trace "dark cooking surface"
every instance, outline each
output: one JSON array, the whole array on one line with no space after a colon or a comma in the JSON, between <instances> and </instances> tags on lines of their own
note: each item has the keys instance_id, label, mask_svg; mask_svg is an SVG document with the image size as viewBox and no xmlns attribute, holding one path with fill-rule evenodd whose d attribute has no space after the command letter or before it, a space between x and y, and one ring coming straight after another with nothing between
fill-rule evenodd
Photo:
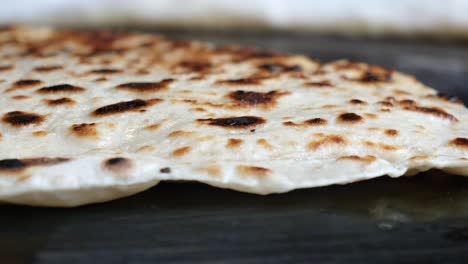
<instances>
[{"instance_id":1,"label":"dark cooking surface","mask_svg":"<svg viewBox=\"0 0 468 264\"><path fill-rule=\"evenodd\" d=\"M141 194L109 203L70 209L48 209L6 205L0 206L0 263L156 263L163 261L174 263L424 263L468 263L468 178L452 176L435 171L409 178L391 179L387 177L348 185L294 191L287 194L260 196L218 189L199 184L185 184L165 183ZM235 43L285 51L309 54L323 61L345 58L370 62L414 74L421 80L445 93L457 95L468 104L468 45L404 40L375 40L355 38L282 35L272 36L237 35L233 37L215 33L170 34L175 36L208 40L223 44Z\"/></svg>"}]
</instances>

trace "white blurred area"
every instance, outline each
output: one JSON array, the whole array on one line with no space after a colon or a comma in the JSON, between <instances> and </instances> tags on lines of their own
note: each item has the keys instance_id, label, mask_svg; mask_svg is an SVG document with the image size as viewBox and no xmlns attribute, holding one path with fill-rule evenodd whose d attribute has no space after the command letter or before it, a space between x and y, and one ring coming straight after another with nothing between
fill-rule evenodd
<instances>
[{"instance_id":1,"label":"white blurred area","mask_svg":"<svg viewBox=\"0 0 468 264\"><path fill-rule=\"evenodd\" d=\"M421 34L446 37L459 37L468 38L468 0L272 0L112 0L0 0L2 5L0 9L0 24L20 23L65 26L118 26L173 27L214 29L274 29L300 31L308 31L369 34L374 35L390 34L405 35Z\"/></svg>"}]
</instances>

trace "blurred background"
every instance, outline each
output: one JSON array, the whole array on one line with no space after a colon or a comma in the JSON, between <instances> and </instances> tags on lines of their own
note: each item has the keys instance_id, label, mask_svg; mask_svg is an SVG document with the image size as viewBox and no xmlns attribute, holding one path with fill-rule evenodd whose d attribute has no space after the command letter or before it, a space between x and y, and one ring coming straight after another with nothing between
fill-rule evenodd
<instances>
[{"instance_id":1,"label":"blurred background","mask_svg":"<svg viewBox=\"0 0 468 264\"><path fill-rule=\"evenodd\" d=\"M65 28L84 28L126 30L159 33L173 38L209 41L219 45L237 45L258 47L263 49L304 54L324 62L340 59L347 59L375 64L413 74L424 83L448 94L456 95L466 102L468 101L468 90L465 85L468 81L468 0L286 0L80 0L0 0L0 26L10 24L47 25Z\"/></svg>"},{"instance_id":2,"label":"blurred background","mask_svg":"<svg viewBox=\"0 0 468 264\"><path fill-rule=\"evenodd\" d=\"M62 26L73 26L88 27L117 26L154 28L239 30L312 32L380 36L419 36L458 39L468 39L468 1L464 0L343 0L249 0L245 1L233 0L38 0L21 0L9 1L3 0L0 12L0 24L19 23L29 23Z\"/></svg>"}]
</instances>

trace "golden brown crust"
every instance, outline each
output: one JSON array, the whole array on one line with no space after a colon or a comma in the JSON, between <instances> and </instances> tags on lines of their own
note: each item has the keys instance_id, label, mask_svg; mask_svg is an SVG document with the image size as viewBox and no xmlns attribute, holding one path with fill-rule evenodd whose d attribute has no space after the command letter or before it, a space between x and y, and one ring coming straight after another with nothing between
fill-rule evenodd
<instances>
[{"instance_id":1,"label":"golden brown crust","mask_svg":"<svg viewBox=\"0 0 468 264\"><path fill-rule=\"evenodd\" d=\"M434 116L438 118L444 119L455 122L458 122L458 119L453 115L437 107L423 107L410 105L403 108L406 110Z\"/></svg>"},{"instance_id":2,"label":"golden brown crust","mask_svg":"<svg viewBox=\"0 0 468 264\"><path fill-rule=\"evenodd\" d=\"M158 123L156 123L145 127L144 129L150 131L156 131L160 129L162 124Z\"/></svg>"},{"instance_id":3,"label":"golden brown crust","mask_svg":"<svg viewBox=\"0 0 468 264\"><path fill-rule=\"evenodd\" d=\"M463 149L468 149L468 138L459 137L459 138L454 139L448 144L451 146Z\"/></svg>"},{"instance_id":4,"label":"golden brown crust","mask_svg":"<svg viewBox=\"0 0 468 264\"><path fill-rule=\"evenodd\" d=\"M313 141L308 144L308 146L309 150L314 151L315 151L322 147L332 145L344 146L348 144L347 139L342 136L338 135L327 135L322 139L317 141Z\"/></svg>"},{"instance_id":5,"label":"golden brown crust","mask_svg":"<svg viewBox=\"0 0 468 264\"><path fill-rule=\"evenodd\" d=\"M222 176L222 168L218 165L212 165L210 166L197 169L202 172L205 172L211 176L216 177L218 177L217 178Z\"/></svg>"},{"instance_id":6,"label":"golden brown crust","mask_svg":"<svg viewBox=\"0 0 468 264\"><path fill-rule=\"evenodd\" d=\"M368 164L374 162L377 158L374 156L368 155L363 157L355 155L350 155L352 156L344 156L339 158L339 160L346 160L355 161L359 162L368 163Z\"/></svg>"},{"instance_id":7,"label":"golden brown crust","mask_svg":"<svg viewBox=\"0 0 468 264\"><path fill-rule=\"evenodd\" d=\"M183 147L177 149L172 152L172 155L176 157L180 157L186 155L191 152L192 148L193 147L187 146Z\"/></svg>"},{"instance_id":8,"label":"golden brown crust","mask_svg":"<svg viewBox=\"0 0 468 264\"><path fill-rule=\"evenodd\" d=\"M14 66L12 65L0 65L0 72L4 72L9 71L14 69Z\"/></svg>"},{"instance_id":9,"label":"golden brown crust","mask_svg":"<svg viewBox=\"0 0 468 264\"><path fill-rule=\"evenodd\" d=\"M36 137L44 137L48 135L49 133L45 131L36 131L32 132L32 135Z\"/></svg>"},{"instance_id":10,"label":"golden brown crust","mask_svg":"<svg viewBox=\"0 0 468 264\"><path fill-rule=\"evenodd\" d=\"M253 166L237 166L237 171L239 174L239 175L247 177L265 177L271 174L272 172L270 169L261 167Z\"/></svg>"},{"instance_id":11,"label":"golden brown crust","mask_svg":"<svg viewBox=\"0 0 468 264\"><path fill-rule=\"evenodd\" d=\"M95 123L83 123L81 124L75 124L70 127L70 132L75 136L80 138L84 138L95 139L99 138L99 134L97 128L97 124Z\"/></svg>"},{"instance_id":12,"label":"golden brown crust","mask_svg":"<svg viewBox=\"0 0 468 264\"><path fill-rule=\"evenodd\" d=\"M188 131L184 131L178 130L170 133L167 137L170 138L175 138L179 137L188 138L196 134L196 132Z\"/></svg>"},{"instance_id":13,"label":"golden brown crust","mask_svg":"<svg viewBox=\"0 0 468 264\"><path fill-rule=\"evenodd\" d=\"M14 100L25 100L32 99L32 97L31 96L21 95L17 95L10 97Z\"/></svg>"},{"instance_id":14,"label":"golden brown crust","mask_svg":"<svg viewBox=\"0 0 468 264\"><path fill-rule=\"evenodd\" d=\"M265 149L269 151L275 150L274 149L274 148L266 139L262 138L257 140L257 144L261 146Z\"/></svg>"},{"instance_id":15,"label":"golden brown crust","mask_svg":"<svg viewBox=\"0 0 468 264\"><path fill-rule=\"evenodd\" d=\"M234 149L238 148L245 142L241 139L228 139L228 141L226 145L227 148Z\"/></svg>"},{"instance_id":16,"label":"golden brown crust","mask_svg":"<svg viewBox=\"0 0 468 264\"><path fill-rule=\"evenodd\" d=\"M395 137L399 135L399 131L395 129L387 129L386 131L385 129L385 134L390 137Z\"/></svg>"}]
</instances>

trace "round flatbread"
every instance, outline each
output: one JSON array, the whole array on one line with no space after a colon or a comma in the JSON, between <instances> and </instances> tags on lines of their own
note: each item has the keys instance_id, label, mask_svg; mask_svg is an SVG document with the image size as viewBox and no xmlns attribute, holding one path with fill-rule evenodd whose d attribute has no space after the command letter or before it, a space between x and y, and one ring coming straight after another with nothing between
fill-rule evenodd
<instances>
[{"instance_id":1,"label":"round flatbread","mask_svg":"<svg viewBox=\"0 0 468 264\"><path fill-rule=\"evenodd\" d=\"M262 194L285 192L295 189L353 182L385 175L395 177L436 168L460 175L468 175L468 112L462 103L428 88L411 76L377 66L343 60L323 65L308 57L236 47L220 47L193 41L170 40L163 37L143 34L56 30L47 28L13 27L0 30L0 201L45 206L72 206L107 201L142 191L166 180L189 180L241 191Z\"/></svg>"}]
</instances>

